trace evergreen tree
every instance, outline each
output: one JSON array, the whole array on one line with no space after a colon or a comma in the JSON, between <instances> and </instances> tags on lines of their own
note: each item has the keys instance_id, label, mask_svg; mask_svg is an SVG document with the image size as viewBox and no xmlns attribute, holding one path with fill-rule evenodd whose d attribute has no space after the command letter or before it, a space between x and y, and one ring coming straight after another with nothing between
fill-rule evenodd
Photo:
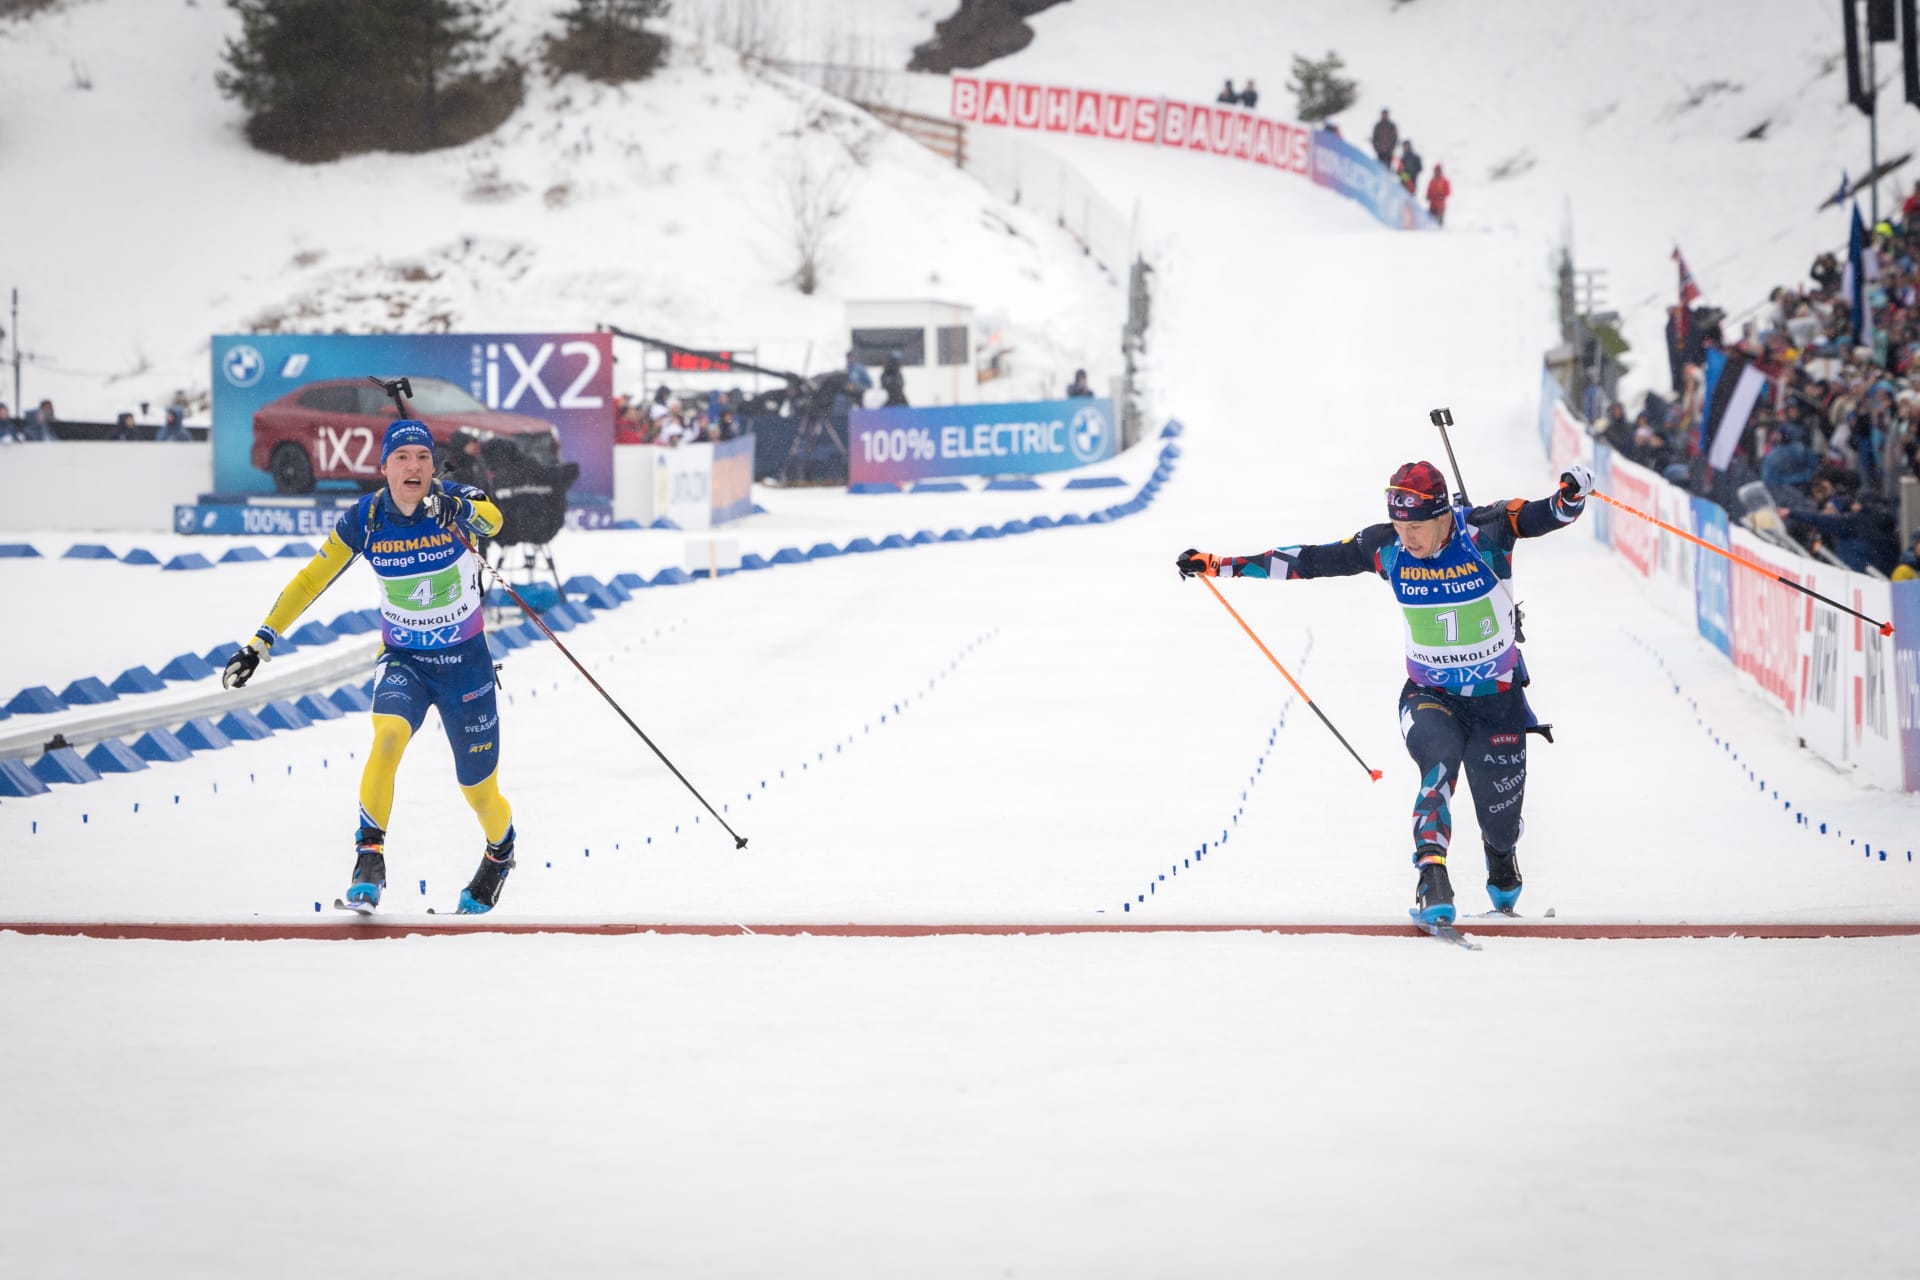
<instances>
[{"instance_id":1,"label":"evergreen tree","mask_svg":"<svg viewBox=\"0 0 1920 1280\"><path fill-rule=\"evenodd\" d=\"M228 41L222 55L226 68L215 75L221 92L239 101L250 112L249 135L258 146L303 158L327 158L338 151L330 148L326 138L364 84L356 70L375 66L382 53L382 25L376 4L333 0L229 0L241 20L241 38Z\"/></svg>"},{"instance_id":2,"label":"evergreen tree","mask_svg":"<svg viewBox=\"0 0 1920 1280\"><path fill-rule=\"evenodd\" d=\"M499 29L485 25L501 10L506 0L377 0L389 35L387 53L400 78L415 90L421 105L426 145L431 148L440 144L440 92L448 82L475 70Z\"/></svg>"},{"instance_id":3,"label":"evergreen tree","mask_svg":"<svg viewBox=\"0 0 1920 1280\"><path fill-rule=\"evenodd\" d=\"M1319 123L1351 106L1357 98L1357 83L1339 76L1345 65L1337 53L1330 50L1324 59L1316 61L1295 54L1293 60L1293 74L1286 87L1296 96L1296 117L1304 122Z\"/></svg>"},{"instance_id":4,"label":"evergreen tree","mask_svg":"<svg viewBox=\"0 0 1920 1280\"><path fill-rule=\"evenodd\" d=\"M549 42L549 59L558 70L575 72L596 80L612 83L645 78L657 68L666 53L667 41L644 27L646 20L666 17L671 9L670 0L574 0L573 7L561 13L567 34Z\"/></svg>"}]
</instances>

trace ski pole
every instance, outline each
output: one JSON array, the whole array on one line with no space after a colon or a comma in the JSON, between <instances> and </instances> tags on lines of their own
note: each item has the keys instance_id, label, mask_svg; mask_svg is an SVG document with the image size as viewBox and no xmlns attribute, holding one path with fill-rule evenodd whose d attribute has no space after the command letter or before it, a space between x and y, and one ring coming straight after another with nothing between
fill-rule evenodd
<instances>
[{"instance_id":1,"label":"ski pole","mask_svg":"<svg viewBox=\"0 0 1920 1280\"><path fill-rule=\"evenodd\" d=\"M1454 421L1449 408L1441 407L1430 411L1429 418L1439 431L1453 471L1460 502L1465 505L1470 505L1457 462L1448 437L1447 429Z\"/></svg>"},{"instance_id":2,"label":"ski pole","mask_svg":"<svg viewBox=\"0 0 1920 1280\"><path fill-rule=\"evenodd\" d=\"M1202 581L1299 696L1369 775L1372 780L1379 781L1383 775L1381 771L1370 769L1300 685L1220 592L1211 579L1203 576Z\"/></svg>"},{"instance_id":3,"label":"ski pole","mask_svg":"<svg viewBox=\"0 0 1920 1280\"><path fill-rule=\"evenodd\" d=\"M485 558L457 527L450 530L466 550L486 569L493 579L536 626L555 646L675 776L735 840L737 849L745 849L748 839L739 835L712 806L560 640L544 621ZM407 411L402 397L412 395L408 379L400 378L386 381L370 375L369 380L381 386L394 401L398 412L404 415Z\"/></svg>"},{"instance_id":4,"label":"ski pole","mask_svg":"<svg viewBox=\"0 0 1920 1280\"><path fill-rule=\"evenodd\" d=\"M1893 636L1894 628L1891 622L1881 622L1779 574L1770 574L1766 567L1738 557L1728 551L1622 502L1599 490L1592 490L1588 494L1622 511L1647 521L1664 530L1725 558L1738 566L1771 576L1774 581L1812 597L1833 608L1857 618L1875 627L1881 636Z\"/></svg>"}]
</instances>

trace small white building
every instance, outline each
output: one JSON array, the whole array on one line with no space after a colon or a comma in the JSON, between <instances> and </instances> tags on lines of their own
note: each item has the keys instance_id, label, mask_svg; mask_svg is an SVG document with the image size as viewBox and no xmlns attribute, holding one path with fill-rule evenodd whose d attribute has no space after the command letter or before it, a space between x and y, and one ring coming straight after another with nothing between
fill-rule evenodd
<instances>
[{"instance_id":1,"label":"small white building","mask_svg":"<svg viewBox=\"0 0 1920 1280\"><path fill-rule=\"evenodd\" d=\"M899 357L908 401L914 407L975 403L979 398L972 337L972 309L969 305L924 299L848 301L846 311L850 347L859 362L870 367L877 387L881 369L890 355Z\"/></svg>"}]
</instances>

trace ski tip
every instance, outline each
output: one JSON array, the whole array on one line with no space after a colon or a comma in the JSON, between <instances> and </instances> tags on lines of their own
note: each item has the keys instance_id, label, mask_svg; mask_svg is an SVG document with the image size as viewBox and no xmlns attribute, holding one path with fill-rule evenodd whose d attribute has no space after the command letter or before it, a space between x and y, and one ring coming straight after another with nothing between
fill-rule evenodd
<instances>
[{"instance_id":1,"label":"ski tip","mask_svg":"<svg viewBox=\"0 0 1920 1280\"><path fill-rule=\"evenodd\" d=\"M1378 782L1383 779L1383 770L1368 770L1371 780Z\"/></svg>"}]
</instances>

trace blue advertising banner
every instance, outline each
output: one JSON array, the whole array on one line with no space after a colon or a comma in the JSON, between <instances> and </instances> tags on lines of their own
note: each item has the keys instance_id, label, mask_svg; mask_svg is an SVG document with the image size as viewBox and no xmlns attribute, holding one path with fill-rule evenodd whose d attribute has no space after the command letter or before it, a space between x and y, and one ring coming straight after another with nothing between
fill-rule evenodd
<instances>
[{"instance_id":1,"label":"blue advertising banner","mask_svg":"<svg viewBox=\"0 0 1920 1280\"><path fill-rule=\"evenodd\" d=\"M1028 474L1070 469L1111 459L1118 453L1119 433L1111 399L1080 398L1055 401L1002 403L852 411L849 429L849 483L902 482L941 476Z\"/></svg>"},{"instance_id":2,"label":"blue advertising banner","mask_svg":"<svg viewBox=\"0 0 1920 1280\"><path fill-rule=\"evenodd\" d=\"M1731 659L1733 655L1731 624L1731 575L1734 567L1724 558L1695 548L1694 576L1698 633ZM1698 537L1715 546L1731 551L1730 526L1727 514L1719 505L1699 496L1692 496L1690 500Z\"/></svg>"},{"instance_id":3,"label":"blue advertising banner","mask_svg":"<svg viewBox=\"0 0 1920 1280\"><path fill-rule=\"evenodd\" d=\"M174 505L174 532L185 535L235 536L252 535L324 539L353 503L288 506L241 503L178 504ZM614 523L612 504L588 501L568 504L564 524L571 529L610 529Z\"/></svg>"},{"instance_id":4,"label":"blue advertising banner","mask_svg":"<svg viewBox=\"0 0 1920 1280\"><path fill-rule=\"evenodd\" d=\"M1920 791L1920 581L1892 583L1892 622L1894 626L1894 684L1905 789L1910 792Z\"/></svg>"},{"instance_id":5,"label":"blue advertising banner","mask_svg":"<svg viewBox=\"0 0 1920 1280\"><path fill-rule=\"evenodd\" d=\"M1337 134L1323 130L1313 134L1312 170L1311 176L1314 183L1360 203L1380 222L1392 228L1409 230L1437 228L1432 217L1420 206L1396 175L1381 165L1374 156L1351 145Z\"/></svg>"},{"instance_id":6,"label":"blue advertising banner","mask_svg":"<svg viewBox=\"0 0 1920 1280\"><path fill-rule=\"evenodd\" d=\"M572 496L611 501L613 425L611 336L586 334L220 335L212 338L212 441L215 490L234 494L364 490L379 484L380 439L395 410L369 376L411 379L413 415L427 423L441 451L477 454L486 441L507 438L521 456L539 465L579 464Z\"/></svg>"}]
</instances>

